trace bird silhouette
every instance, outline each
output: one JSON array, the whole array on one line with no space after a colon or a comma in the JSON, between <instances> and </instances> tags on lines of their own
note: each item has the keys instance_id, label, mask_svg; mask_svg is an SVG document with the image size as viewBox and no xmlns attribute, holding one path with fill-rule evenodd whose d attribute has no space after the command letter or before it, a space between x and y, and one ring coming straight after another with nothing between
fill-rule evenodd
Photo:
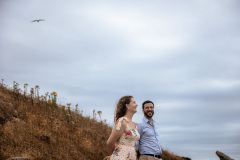
<instances>
[{"instance_id":1,"label":"bird silhouette","mask_svg":"<svg viewBox=\"0 0 240 160\"><path fill-rule=\"evenodd\" d=\"M37 22L44 21L46 20L41 19L30 21L33 22Z\"/></svg>"}]
</instances>

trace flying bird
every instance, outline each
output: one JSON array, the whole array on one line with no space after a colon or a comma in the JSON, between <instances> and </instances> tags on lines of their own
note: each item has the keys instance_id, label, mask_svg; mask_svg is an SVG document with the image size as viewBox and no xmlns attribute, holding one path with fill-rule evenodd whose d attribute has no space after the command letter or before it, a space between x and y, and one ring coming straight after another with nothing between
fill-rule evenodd
<instances>
[{"instance_id":1,"label":"flying bird","mask_svg":"<svg viewBox=\"0 0 240 160\"><path fill-rule=\"evenodd\" d=\"M41 19L30 21L33 22L37 22L44 21L46 20Z\"/></svg>"}]
</instances>

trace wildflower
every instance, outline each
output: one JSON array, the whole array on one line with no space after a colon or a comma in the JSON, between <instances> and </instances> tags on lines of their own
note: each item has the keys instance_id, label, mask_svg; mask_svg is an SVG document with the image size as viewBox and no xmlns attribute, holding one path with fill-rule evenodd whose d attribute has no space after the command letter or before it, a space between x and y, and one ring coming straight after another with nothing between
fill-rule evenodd
<instances>
[{"instance_id":1,"label":"wildflower","mask_svg":"<svg viewBox=\"0 0 240 160\"><path fill-rule=\"evenodd\" d=\"M32 96L34 93L34 88L31 88L31 92L30 90Z\"/></svg>"},{"instance_id":2,"label":"wildflower","mask_svg":"<svg viewBox=\"0 0 240 160\"><path fill-rule=\"evenodd\" d=\"M97 112L99 116L101 122L101 117L102 111L97 111Z\"/></svg>"},{"instance_id":3,"label":"wildflower","mask_svg":"<svg viewBox=\"0 0 240 160\"><path fill-rule=\"evenodd\" d=\"M39 97L39 89L40 89L38 85L36 85L35 88L35 93L36 95L35 96Z\"/></svg>"},{"instance_id":4,"label":"wildflower","mask_svg":"<svg viewBox=\"0 0 240 160\"><path fill-rule=\"evenodd\" d=\"M78 109L78 104L76 104L76 112Z\"/></svg>"},{"instance_id":5,"label":"wildflower","mask_svg":"<svg viewBox=\"0 0 240 160\"><path fill-rule=\"evenodd\" d=\"M57 92L52 92L51 95L57 96Z\"/></svg>"},{"instance_id":6,"label":"wildflower","mask_svg":"<svg viewBox=\"0 0 240 160\"><path fill-rule=\"evenodd\" d=\"M97 111L97 112L100 116L102 113L102 111Z\"/></svg>"}]
</instances>

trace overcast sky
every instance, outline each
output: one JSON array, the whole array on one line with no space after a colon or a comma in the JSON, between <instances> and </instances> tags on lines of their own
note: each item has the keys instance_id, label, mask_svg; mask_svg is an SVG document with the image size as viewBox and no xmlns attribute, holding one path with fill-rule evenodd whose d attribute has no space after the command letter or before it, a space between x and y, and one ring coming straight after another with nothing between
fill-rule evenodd
<instances>
[{"instance_id":1,"label":"overcast sky","mask_svg":"<svg viewBox=\"0 0 240 160\"><path fill-rule=\"evenodd\" d=\"M106 119L108 124L113 125L113 116L117 100L123 95L133 95L139 106L138 111L134 116L134 121L140 121L143 116L141 109L141 103L145 100L149 99L155 102L155 113L154 117L158 124L159 133L162 147L178 155L192 158L194 160L219 160L215 153L218 150L228 155L236 160L240 158L240 38L240 2L236 0L161 0L143 1L135 0L129 1L123 0L119 1L107 0L100 1L86 0L73 0L69 1L57 0L0 0L0 78L4 79L4 83L11 87L14 80L23 88L24 83L29 83L29 88L39 85L41 95L55 90L58 94L58 103L64 104L71 103L73 109L77 103L85 115L91 116L94 109L102 111L102 119ZM30 22L40 18L46 20L39 22Z\"/></svg>"}]
</instances>

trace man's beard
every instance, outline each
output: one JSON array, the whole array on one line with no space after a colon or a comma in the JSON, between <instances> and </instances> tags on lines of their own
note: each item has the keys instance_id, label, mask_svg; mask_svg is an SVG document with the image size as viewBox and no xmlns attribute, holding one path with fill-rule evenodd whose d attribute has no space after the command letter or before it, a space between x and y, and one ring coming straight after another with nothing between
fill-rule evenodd
<instances>
[{"instance_id":1,"label":"man's beard","mask_svg":"<svg viewBox=\"0 0 240 160\"><path fill-rule=\"evenodd\" d=\"M153 114L154 116L154 111L147 111L149 112L144 112L144 115L148 118L152 118ZM149 117L148 113L151 112L152 113Z\"/></svg>"}]
</instances>

